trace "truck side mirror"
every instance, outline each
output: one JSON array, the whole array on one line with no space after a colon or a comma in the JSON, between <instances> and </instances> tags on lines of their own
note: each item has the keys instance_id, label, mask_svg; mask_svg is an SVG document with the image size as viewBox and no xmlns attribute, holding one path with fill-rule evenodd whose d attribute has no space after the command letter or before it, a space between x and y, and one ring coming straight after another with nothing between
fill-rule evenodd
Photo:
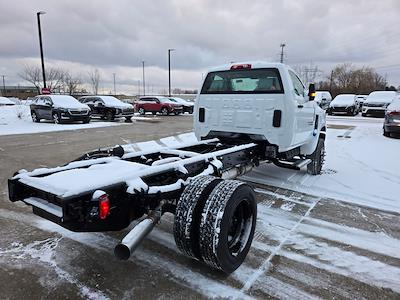
<instances>
[{"instance_id":1,"label":"truck side mirror","mask_svg":"<svg viewBox=\"0 0 400 300\"><path fill-rule=\"evenodd\" d=\"M310 82L308 96L309 97L309 101L313 101L315 99L316 93L315 84L311 83Z\"/></svg>"}]
</instances>

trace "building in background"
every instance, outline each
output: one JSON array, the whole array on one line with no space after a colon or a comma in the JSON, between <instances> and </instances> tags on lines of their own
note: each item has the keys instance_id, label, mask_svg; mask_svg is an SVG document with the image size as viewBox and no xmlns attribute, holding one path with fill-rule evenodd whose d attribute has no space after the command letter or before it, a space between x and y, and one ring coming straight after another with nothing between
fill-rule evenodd
<instances>
[{"instance_id":1,"label":"building in background","mask_svg":"<svg viewBox=\"0 0 400 300\"><path fill-rule=\"evenodd\" d=\"M38 91L36 87L34 86L24 86L18 85L16 86L0 86L0 95L4 97L11 97L25 100L29 97L33 97L37 95Z\"/></svg>"}]
</instances>

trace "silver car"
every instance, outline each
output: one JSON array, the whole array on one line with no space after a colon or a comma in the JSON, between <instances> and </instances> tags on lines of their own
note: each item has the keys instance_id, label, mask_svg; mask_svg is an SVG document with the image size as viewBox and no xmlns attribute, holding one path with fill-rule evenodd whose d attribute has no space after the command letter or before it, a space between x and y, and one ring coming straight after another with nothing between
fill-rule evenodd
<instances>
[{"instance_id":1,"label":"silver car","mask_svg":"<svg viewBox=\"0 0 400 300\"><path fill-rule=\"evenodd\" d=\"M400 134L400 97L397 97L387 108L387 109L385 113L385 117L383 129L383 135L388 137L394 134Z\"/></svg>"}]
</instances>

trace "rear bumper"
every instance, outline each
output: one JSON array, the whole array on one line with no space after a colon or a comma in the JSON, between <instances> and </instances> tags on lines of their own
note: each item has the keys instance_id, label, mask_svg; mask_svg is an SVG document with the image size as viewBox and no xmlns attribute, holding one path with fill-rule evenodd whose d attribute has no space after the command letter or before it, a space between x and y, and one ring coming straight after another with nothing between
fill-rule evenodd
<instances>
[{"instance_id":1,"label":"rear bumper","mask_svg":"<svg viewBox=\"0 0 400 300\"><path fill-rule=\"evenodd\" d=\"M14 179L8 179L9 200L13 202L21 201L32 207L33 213L65 228L72 231L79 232L117 231L126 228L134 218L131 218L139 212L133 213L129 208L129 199L110 199L110 205L111 207L109 216L105 219L100 219L97 212L98 206L98 202L92 200L93 191L72 197L66 198L61 198L55 195L32 187L24 184ZM110 188L112 189L106 192L110 195L120 187L116 186Z\"/></svg>"},{"instance_id":2,"label":"rear bumper","mask_svg":"<svg viewBox=\"0 0 400 300\"><path fill-rule=\"evenodd\" d=\"M400 123L385 123L384 126L385 131L391 133L400 133Z\"/></svg>"}]
</instances>

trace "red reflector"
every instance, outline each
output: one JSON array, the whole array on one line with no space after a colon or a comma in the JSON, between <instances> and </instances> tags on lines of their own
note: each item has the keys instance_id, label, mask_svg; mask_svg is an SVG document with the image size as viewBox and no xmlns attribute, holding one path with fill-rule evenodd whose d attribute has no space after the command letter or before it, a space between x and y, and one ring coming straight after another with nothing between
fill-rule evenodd
<instances>
[{"instance_id":1,"label":"red reflector","mask_svg":"<svg viewBox=\"0 0 400 300\"><path fill-rule=\"evenodd\" d=\"M109 199L107 194L104 194L99 197L99 215L100 219L105 219L109 214L110 210L110 206Z\"/></svg>"},{"instance_id":2,"label":"red reflector","mask_svg":"<svg viewBox=\"0 0 400 300\"><path fill-rule=\"evenodd\" d=\"M251 64L236 64L238 65L233 65L231 66L231 70L240 69L251 69L252 65L251 67Z\"/></svg>"}]
</instances>

